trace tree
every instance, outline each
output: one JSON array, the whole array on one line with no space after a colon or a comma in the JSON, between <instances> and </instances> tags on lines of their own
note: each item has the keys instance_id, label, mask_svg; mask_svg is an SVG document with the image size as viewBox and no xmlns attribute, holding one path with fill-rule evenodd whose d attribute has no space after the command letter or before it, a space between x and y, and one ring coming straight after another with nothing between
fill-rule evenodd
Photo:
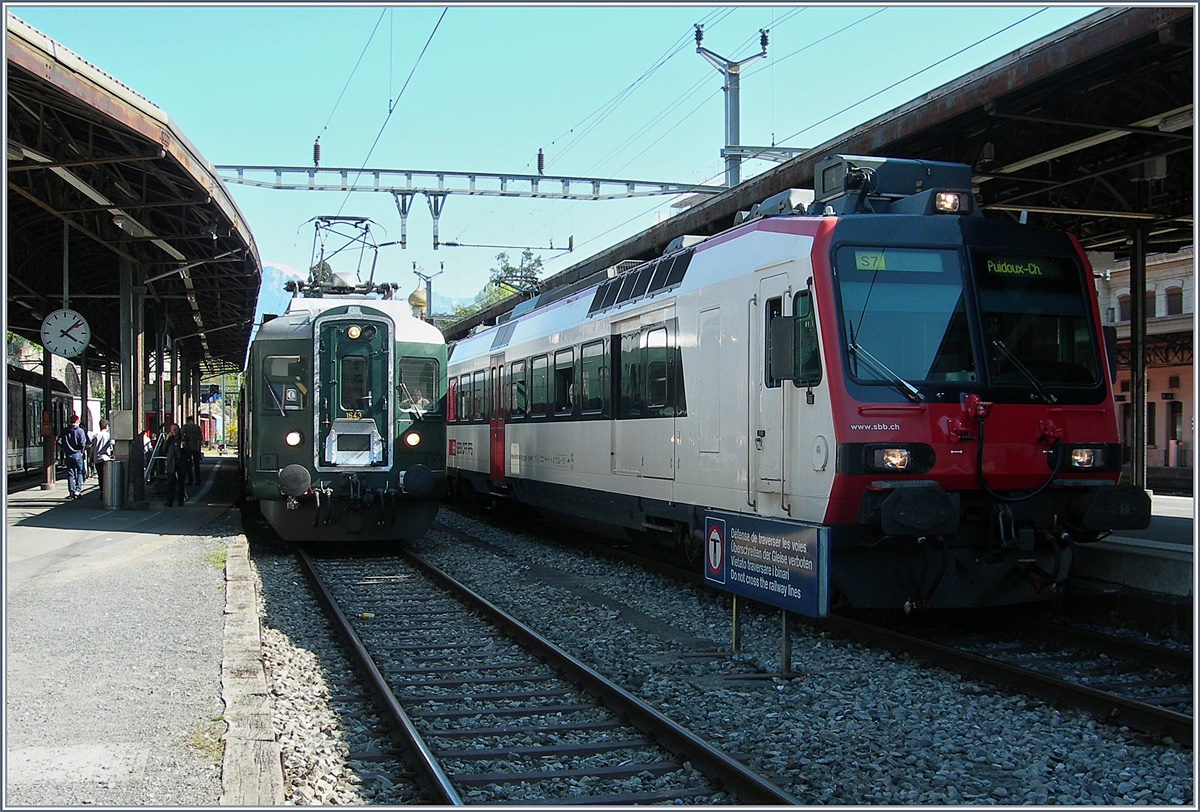
<instances>
[{"instance_id":1,"label":"tree","mask_svg":"<svg viewBox=\"0 0 1200 812\"><path fill-rule=\"evenodd\" d=\"M513 266L506 251L495 255L499 266L491 269L488 283L470 304L457 306L453 308L447 320L447 325L467 318L509 297L515 293L522 293L529 297L536 295L540 287L539 275L544 267L540 256L535 257L530 249L524 249L518 264Z\"/></svg>"}]
</instances>

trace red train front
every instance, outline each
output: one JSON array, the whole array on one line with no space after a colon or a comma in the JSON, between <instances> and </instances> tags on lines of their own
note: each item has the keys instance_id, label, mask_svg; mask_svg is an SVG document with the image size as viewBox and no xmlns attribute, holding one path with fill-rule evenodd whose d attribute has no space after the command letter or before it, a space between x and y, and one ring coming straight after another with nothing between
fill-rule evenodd
<instances>
[{"instance_id":1,"label":"red train front","mask_svg":"<svg viewBox=\"0 0 1200 812\"><path fill-rule=\"evenodd\" d=\"M878 605L881 592L903 598L908 607L988 605L1037 599L1067 578L1074 543L1093 541L1113 530L1146 527L1150 501L1143 490L1118 484L1121 455L1111 388L1111 362L1104 350L1090 265L1075 239L1067 235L977 216L969 190L968 166L842 158L825 168L835 178L813 253L815 273L828 274L827 284L815 283L834 421L837 470L824 523L831 527L834 583L854 605ZM889 198L887 189L922 189L926 191ZM824 205L819 181L815 207Z\"/></svg>"}]
</instances>

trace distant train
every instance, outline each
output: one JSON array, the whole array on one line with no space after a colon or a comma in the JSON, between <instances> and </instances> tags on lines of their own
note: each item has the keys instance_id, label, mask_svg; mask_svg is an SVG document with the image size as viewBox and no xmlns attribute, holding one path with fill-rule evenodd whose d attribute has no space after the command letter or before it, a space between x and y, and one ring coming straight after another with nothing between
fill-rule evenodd
<instances>
[{"instance_id":1,"label":"distant train","mask_svg":"<svg viewBox=\"0 0 1200 812\"><path fill-rule=\"evenodd\" d=\"M239 455L248 497L258 502L264 516L283 538L296 541L409 540L421 537L433 523L444 488L446 344L438 328L415 317L405 302L393 300L396 284L361 281L358 273L333 273L319 252L310 281L287 283L293 296L284 314L261 324L251 344L241 403ZM360 241L369 239L369 222L362 218L317 218L318 231L349 227Z\"/></svg>"},{"instance_id":2,"label":"distant train","mask_svg":"<svg viewBox=\"0 0 1200 812\"><path fill-rule=\"evenodd\" d=\"M767 199L716 236L680 238L659 258L593 282L552 290L515 310L507 320L456 343L451 352L448 439L448 484L459 493L503 499L677 543L698 560L705 554L705 518L718 512L779 534L814 527L827 542L832 603L863 608L960 608L1036 601L1052 595L1069 577L1075 544L1149 523L1149 498L1143 490L1118 484L1121 458L1111 383L1114 361L1106 353L1089 263L1072 236L982 216L971 194L971 168L957 164L836 155L818 165L814 192L792 190Z\"/></svg>"},{"instance_id":3,"label":"distant train","mask_svg":"<svg viewBox=\"0 0 1200 812\"><path fill-rule=\"evenodd\" d=\"M41 471L43 467L45 438L42 432L44 421L51 436L57 437L68 423L70 415L77 414L84 418L80 398L72 396L65 384L56 378L52 379L49 406L44 401L43 374L9 364L6 367L7 412L6 441L6 470L9 476L19 476ZM89 397L87 419L82 423L89 432L94 431L102 414L100 400Z\"/></svg>"}]
</instances>

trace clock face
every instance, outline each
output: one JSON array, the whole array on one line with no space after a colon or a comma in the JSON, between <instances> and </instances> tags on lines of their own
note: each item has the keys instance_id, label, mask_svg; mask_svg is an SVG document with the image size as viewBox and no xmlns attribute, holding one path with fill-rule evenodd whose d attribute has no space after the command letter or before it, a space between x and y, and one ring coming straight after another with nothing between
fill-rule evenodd
<instances>
[{"instance_id":1,"label":"clock face","mask_svg":"<svg viewBox=\"0 0 1200 812\"><path fill-rule=\"evenodd\" d=\"M74 357L80 354L90 341L91 336L90 327L82 315L69 309L60 309L50 313L43 321L41 329L41 339L44 347L54 353L66 357Z\"/></svg>"}]
</instances>

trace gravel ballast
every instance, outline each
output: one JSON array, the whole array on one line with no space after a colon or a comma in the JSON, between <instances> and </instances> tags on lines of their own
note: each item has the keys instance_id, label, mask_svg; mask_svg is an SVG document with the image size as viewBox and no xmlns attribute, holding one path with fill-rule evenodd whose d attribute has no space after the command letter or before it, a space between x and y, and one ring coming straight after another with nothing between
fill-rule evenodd
<instances>
[{"instance_id":1,"label":"gravel ballast","mask_svg":"<svg viewBox=\"0 0 1200 812\"><path fill-rule=\"evenodd\" d=\"M481 546L435 530L417 545L421 554L677 721L691 727L756 770L772 775L803 804L1194 805L1193 751L1146 739L1119 727L917 663L829 637L800 623L792 631L793 678L760 677L779 670L780 612L742 607L742 654L697 658L689 641L704 640L728 647L731 617L729 596L680 585L663 576L593 558L442 510L441 523L485 540ZM291 803L414 803L413 791L382 784L379 764L346 762L348 750L385 750L387 743L371 743L369 732L343 730L349 716L328 713L329 673L341 674L323 619L312 615L294 569L282 558L273 558L270 568L262 568L268 683L276 679L276 728L285 747L285 779L300 782L288 795ZM539 583L535 574L543 566L566 573L604 601L582 599L573 589ZM333 793L314 786L322 775L340 789Z\"/></svg>"}]
</instances>

